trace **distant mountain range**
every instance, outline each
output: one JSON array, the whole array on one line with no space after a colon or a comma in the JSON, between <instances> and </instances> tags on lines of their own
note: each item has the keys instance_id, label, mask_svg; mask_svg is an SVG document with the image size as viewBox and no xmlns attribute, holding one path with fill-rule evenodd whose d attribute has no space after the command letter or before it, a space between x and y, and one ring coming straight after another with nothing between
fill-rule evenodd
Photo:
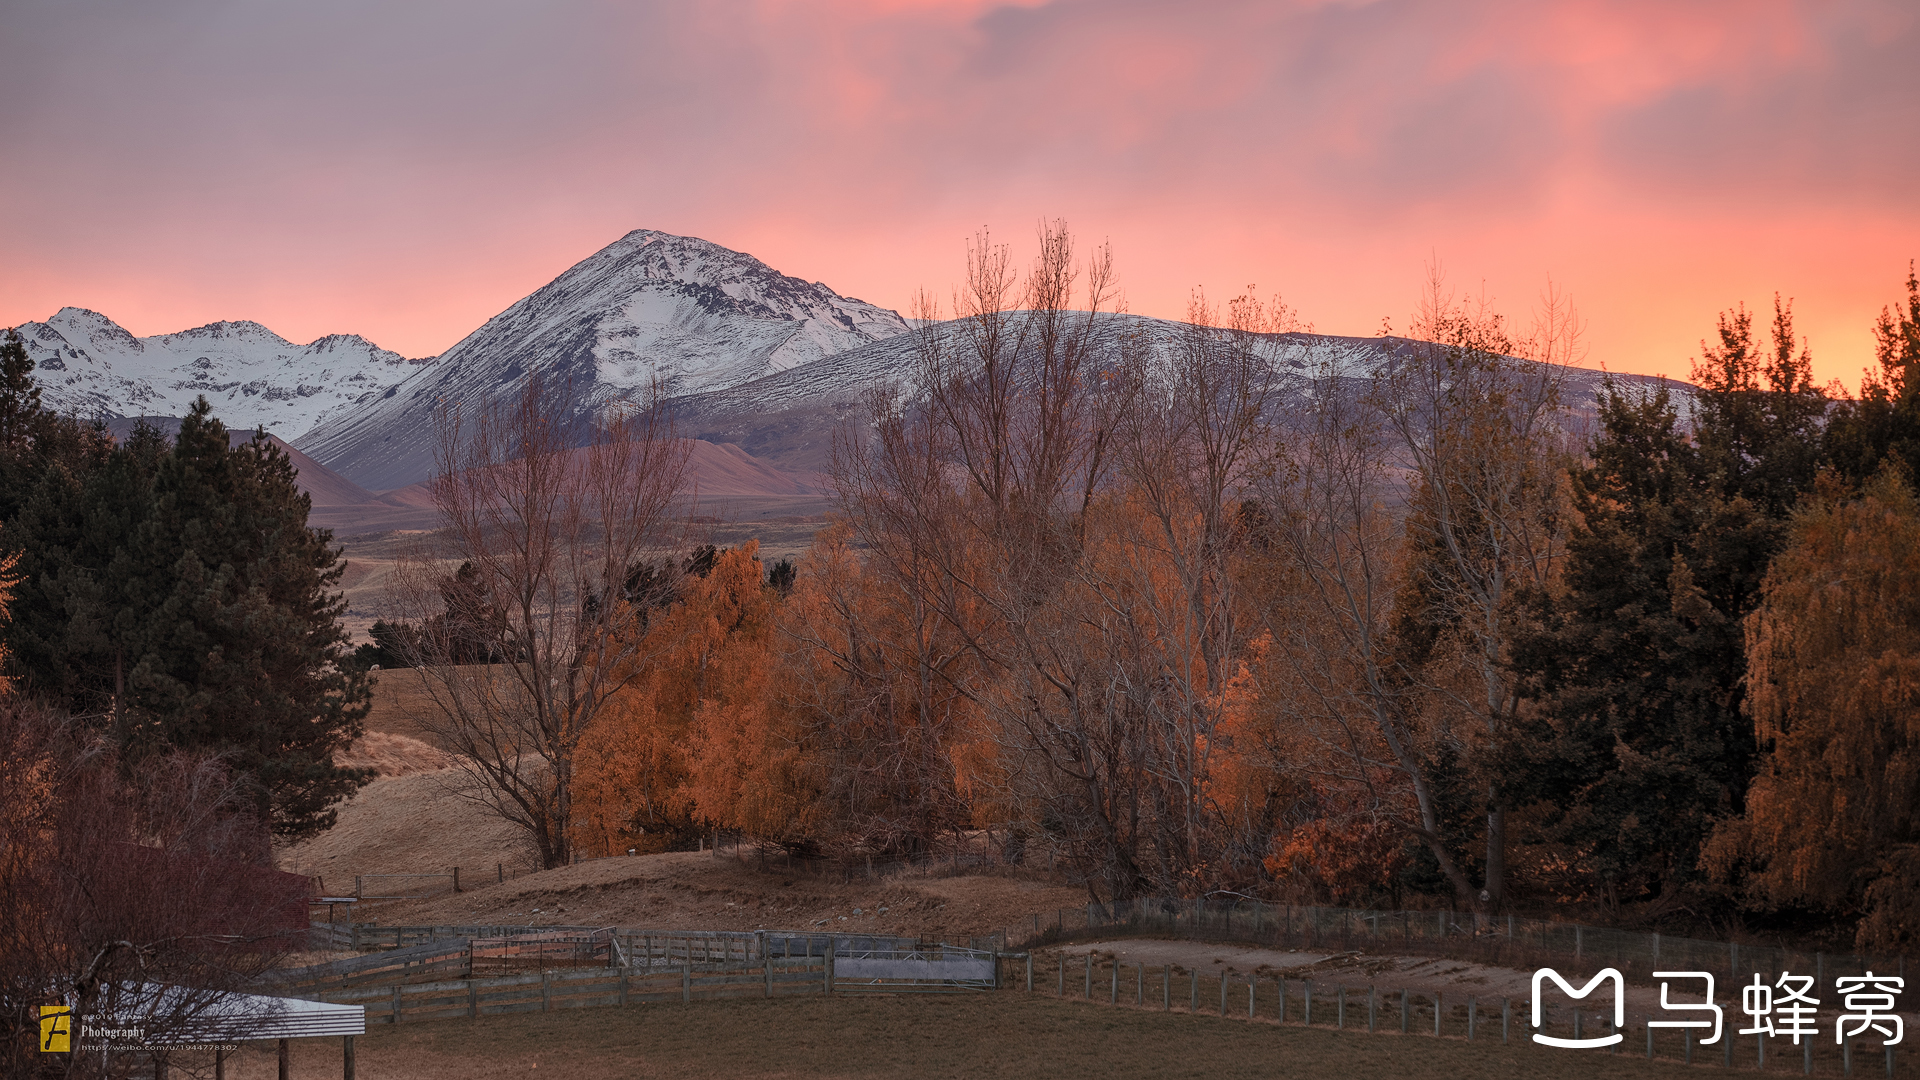
<instances>
[{"instance_id":1,"label":"distant mountain range","mask_svg":"<svg viewBox=\"0 0 1920 1080\"><path fill-rule=\"evenodd\" d=\"M565 383L569 415L586 419L612 402L642 397L656 382L667 396L681 435L696 439L692 467L703 497L787 498L820 492L834 432L862 408L862 395L878 381L905 382L914 360L908 323L896 313L777 272L748 255L694 238L636 229L482 325L438 358L407 359L353 335L333 335L298 346L253 322L223 322L172 334L137 339L103 315L75 307L18 328L33 358L44 401L55 409L130 425L131 417L178 417L203 393L230 428L264 427L293 450L321 522L342 531L428 527L432 511L422 484L434 471L432 436L435 413L446 401L476 406L513 395L533 369ZM1409 344L1402 339L1286 335L1279 354L1286 375L1333 358L1357 385ZM1575 412L1591 412L1601 374L1576 369L1569 388ZM1170 339L1177 323L1112 315L1103 324Z\"/></svg>"},{"instance_id":2,"label":"distant mountain range","mask_svg":"<svg viewBox=\"0 0 1920 1080\"><path fill-rule=\"evenodd\" d=\"M255 322L219 322L175 333L137 338L105 316L83 308L65 307L44 322L30 322L16 328L35 364L43 402L56 410L85 417L183 416L198 395L206 396L220 418L232 428L264 428L289 441L334 416L371 402L381 393L434 363L434 358L408 359L354 335L331 335L297 346Z\"/></svg>"}]
</instances>

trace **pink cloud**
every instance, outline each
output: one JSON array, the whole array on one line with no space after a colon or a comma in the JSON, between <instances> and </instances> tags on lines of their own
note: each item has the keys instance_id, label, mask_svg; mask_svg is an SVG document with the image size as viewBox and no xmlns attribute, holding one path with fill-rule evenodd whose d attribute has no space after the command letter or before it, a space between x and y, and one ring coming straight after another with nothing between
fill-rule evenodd
<instances>
[{"instance_id":1,"label":"pink cloud","mask_svg":"<svg viewBox=\"0 0 1920 1080\"><path fill-rule=\"evenodd\" d=\"M959 273L964 238L985 223L1017 241L1044 215L1114 241L1134 310L1177 316L1192 286L1285 292L1321 329L1364 334L1407 308L1431 254L1522 309L1551 272L1588 312L1594 357L1620 369L1679 373L1720 307L1796 295L1824 377L1856 378L1868 322L1920 249L1920 143L1905 136L1920 118L1920 17L1898 3L1407 2L1180 5L1132 0L1019 4L898 2L654 4L368 1L267 9L200 2L80 6L32 0L8 16L14 57L0 72L0 136L12 151L0 178L0 323L43 317L69 302L102 310L144 334L221 318L255 318L295 338L350 330L411 354L432 353L628 228L646 226L705 236L865 299L900 307L919 285L942 288Z\"/></svg>"}]
</instances>

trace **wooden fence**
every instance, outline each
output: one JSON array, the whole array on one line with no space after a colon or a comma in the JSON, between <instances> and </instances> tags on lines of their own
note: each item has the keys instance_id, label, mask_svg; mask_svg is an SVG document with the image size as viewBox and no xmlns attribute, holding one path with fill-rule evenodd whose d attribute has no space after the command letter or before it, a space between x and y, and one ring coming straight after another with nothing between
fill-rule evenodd
<instances>
[{"instance_id":1,"label":"wooden fence","mask_svg":"<svg viewBox=\"0 0 1920 1080\"><path fill-rule=\"evenodd\" d=\"M561 970L501 976L388 982L374 987L350 978L300 986L300 996L332 1003L364 1005L368 1024L479 1016L585 1007L752 996L988 990L998 984L998 964L991 958L941 956L938 950L920 950L890 958L895 966L885 969L871 956L843 956L825 948L815 956L790 959L765 954L757 963L683 963L676 969L659 966L637 969L625 966ZM427 976L450 969L437 966L454 962L454 954L434 956L424 950L403 959L391 952L383 958L399 961L388 969L358 972L359 979ZM942 968L959 968L987 978L969 984Z\"/></svg>"},{"instance_id":2,"label":"wooden fence","mask_svg":"<svg viewBox=\"0 0 1920 1080\"><path fill-rule=\"evenodd\" d=\"M534 970L550 973L569 969L612 970L645 978L661 973L763 970L770 988L781 971L820 969L830 987L837 969L847 977L849 986L871 984L889 989L977 989L998 984L991 953L894 937L823 935L768 932L598 930L543 929L432 939L419 944L377 950L368 955L279 972L273 981L285 992L326 993L375 987L392 989L457 980L470 981Z\"/></svg>"}]
</instances>

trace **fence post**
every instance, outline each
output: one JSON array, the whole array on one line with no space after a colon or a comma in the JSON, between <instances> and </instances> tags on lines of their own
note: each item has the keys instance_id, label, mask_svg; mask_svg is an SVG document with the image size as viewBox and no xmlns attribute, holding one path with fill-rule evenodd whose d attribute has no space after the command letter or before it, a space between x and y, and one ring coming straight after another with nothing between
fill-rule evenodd
<instances>
[{"instance_id":1,"label":"fence post","mask_svg":"<svg viewBox=\"0 0 1920 1080\"><path fill-rule=\"evenodd\" d=\"M343 1080L355 1080L356 1067L355 1056L355 1036L346 1034L343 1038Z\"/></svg>"},{"instance_id":2,"label":"fence post","mask_svg":"<svg viewBox=\"0 0 1920 1080\"><path fill-rule=\"evenodd\" d=\"M1370 984L1368 988L1368 1032L1372 1035L1377 1029L1376 1019L1377 1015L1377 997L1375 985Z\"/></svg>"},{"instance_id":3,"label":"fence post","mask_svg":"<svg viewBox=\"0 0 1920 1080\"><path fill-rule=\"evenodd\" d=\"M1477 1009L1477 1000L1475 996L1469 995L1467 1005L1468 1009L1467 1030L1467 1041L1474 1041L1476 1031Z\"/></svg>"},{"instance_id":4,"label":"fence post","mask_svg":"<svg viewBox=\"0 0 1920 1080\"><path fill-rule=\"evenodd\" d=\"M767 946L767 942L764 932L757 936L760 942L761 956L763 964L765 987L765 996L770 999L774 994L774 980L773 959L771 951ZM999 981L999 961L996 956L995 965L995 982L997 987Z\"/></svg>"},{"instance_id":5,"label":"fence post","mask_svg":"<svg viewBox=\"0 0 1920 1080\"><path fill-rule=\"evenodd\" d=\"M619 1005L623 1007L629 1005L629 968L624 967L620 969L619 982Z\"/></svg>"},{"instance_id":6,"label":"fence post","mask_svg":"<svg viewBox=\"0 0 1920 1080\"><path fill-rule=\"evenodd\" d=\"M1033 989L1033 957L1030 951L1025 955L1026 979L1026 991L1031 993Z\"/></svg>"},{"instance_id":7,"label":"fence post","mask_svg":"<svg viewBox=\"0 0 1920 1080\"><path fill-rule=\"evenodd\" d=\"M1313 983L1310 979L1304 981L1303 1002L1303 1025L1310 1027L1312 1023Z\"/></svg>"},{"instance_id":8,"label":"fence post","mask_svg":"<svg viewBox=\"0 0 1920 1080\"><path fill-rule=\"evenodd\" d=\"M1198 1014L1198 973L1196 968L1190 972L1190 1013Z\"/></svg>"},{"instance_id":9,"label":"fence post","mask_svg":"<svg viewBox=\"0 0 1920 1080\"><path fill-rule=\"evenodd\" d=\"M1435 1016L1434 1035L1437 1037L1441 1035L1442 1015L1442 993L1436 990L1433 997Z\"/></svg>"},{"instance_id":10,"label":"fence post","mask_svg":"<svg viewBox=\"0 0 1920 1080\"><path fill-rule=\"evenodd\" d=\"M1117 996L1119 963L1116 955L1113 963L1111 971L1110 1004L1117 1004Z\"/></svg>"},{"instance_id":11,"label":"fence post","mask_svg":"<svg viewBox=\"0 0 1920 1080\"><path fill-rule=\"evenodd\" d=\"M825 969L825 980L826 992L831 995L834 991L835 967L835 958L837 951L836 939L830 935L827 939L826 946Z\"/></svg>"},{"instance_id":12,"label":"fence post","mask_svg":"<svg viewBox=\"0 0 1920 1080\"><path fill-rule=\"evenodd\" d=\"M1228 980L1223 970L1219 981L1220 997L1220 1007L1219 1012L1222 1017L1226 1016L1227 1006Z\"/></svg>"},{"instance_id":13,"label":"fence post","mask_svg":"<svg viewBox=\"0 0 1920 1080\"><path fill-rule=\"evenodd\" d=\"M1171 965L1169 964L1163 968L1163 1011L1170 1011L1170 995Z\"/></svg>"},{"instance_id":14,"label":"fence post","mask_svg":"<svg viewBox=\"0 0 1920 1080\"><path fill-rule=\"evenodd\" d=\"M395 1025L401 1022L402 1017L401 988L398 984L391 988L390 1003L391 1023Z\"/></svg>"},{"instance_id":15,"label":"fence post","mask_svg":"<svg viewBox=\"0 0 1920 1080\"><path fill-rule=\"evenodd\" d=\"M1346 986L1342 985L1336 989L1336 1028L1344 1029L1345 996Z\"/></svg>"},{"instance_id":16,"label":"fence post","mask_svg":"<svg viewBox=\"0 0 1920 1080\"><path fill-rule=\"evenodd\" d=\"M1283 1026L1285 1022L1287 996L1286 979L1282 975L1278 980L1278 1005L1277 1022Z\"/></svg>"},{"instance_id":17,"label":"fence post","mask_svg":"<svg viewBox=\"0 0 1920 1080\"><path fill-rule=\"evenodd\" d=\"M1249 1005L1248 1018L1251 1020L1255 1018L1257 1013L1257 1007L1256 994L1257 980L1250 976L1248 985L1249 999Z\"/></svg>"},{"instance_id":18,"label":"fence post","mask_svg":"<svg viewBox=\"0 0 1920 1080\"><path fill-rule=\"evenodd\" d=\"M1502 999L1502 1040L1503 1044L1509 1043L1509 1033L1511 1014L1511 999Z\"/></svg>"},{"instance_id":19,"label":"fence post","mask_svg":"<svg viewBox=\"0 0 1920 1080\"><path fill-rule=\"evenodd\" d=\"M355 880L355 887L354 896L358 899L363 898L363 875L356 875Z\"/></svg>"},{"instance_id":20,"label":"fence post","mask_svg":"<svg viewBox=\"0 0 1920 1080\"><path fill-rule=\"evenodd\" d=\"M473 1018L477 1017L477 985L470 977L467 981L469 1017ZM622 987L622 1004L625 1004L624 989L625 985L623 976Z\"/></svg>"},{"instance_id":21,"label":"fence post","mask_svg":"<svg viewBox=\"0 0 1920 1080\"><path fill-rule=\"evenodd\" d=\"M1061 953L1058 957L1057 964L1057 991L1056 996L1064 999L1065 995L1064 986L1064 973L1066 958L1065 954Z\"/></svg>"},{"instance_id":22,"label":"fence post","mask_svg":"<svg viewBox=\"0 0 1920 1080\"><path fill-rule=\"evenodd\" d=\"M1083 995L1084 999L1091 1001L1092 953L1090 949L1085 956L1085 965Z\"/></svg>"},{"instance_id":23,"label":"fence post","mask_svg":"<svg viewBox=\"0 0 1920 1080\"><path fill-rule=\"evenodd\" d=\"M1575 925L1575 956L1578 960L1583 957L1583 927Z\"/></svg>"},{"instance_id":24,"label":"fence post","mask_svg":"<svg viewBox=\"0 0 1920 1080\"><path fill-rule=\"evenodd\" d=\"M542 971L542 1012L551 1012L551 971Z\"/></svg>"},{"instance_id":25,"label":"fence post","mask_svg":"<svg viewBox=\"0 0 1920 1080\"><path fill-rule=\"evenodd\" d=\"M1136 1006L1144 1005L1144 962L1136 964Z\"/></svg>"},{"instance_id":26,"label":"fence post","mask_svg":"<svg viewBox=\"0 0 1920 1080\"><path fill-rule=\"evenodd\" d=\"M690 957L682 964L682 979L683 1003L690 1003L691 997L690 976L692 963ZM831 994L831 987L830 960L829 962L827 981L827 992Z\"/></svg>"},{"instance_id":27,"label":"fence post","mask_svg":"<svg viewBox=\"0 0 1920 1080\"><path fill-rule=\"evenodd\" d=\"M460 869L457 865L451 868L452 872L453 892L458 893L462 891L460 881Z\"/></svg>"},{"instance_id":28,"label":"fence post","mask_svg":"<svg viewBox=\"0 0 1920 1080\"><path fill-rule=\"evenodd\" d=\"M1407 1034L1410 1030L1410 1021L1411 1007L1409 990L1403 987L1400 997L1401 1034Z\"/></svg>"}]
</instances>

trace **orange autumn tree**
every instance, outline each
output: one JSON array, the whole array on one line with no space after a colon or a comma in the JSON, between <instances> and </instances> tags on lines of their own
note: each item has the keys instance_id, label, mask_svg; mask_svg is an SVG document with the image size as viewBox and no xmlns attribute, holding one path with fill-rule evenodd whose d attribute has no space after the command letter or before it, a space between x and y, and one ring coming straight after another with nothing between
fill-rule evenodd
<instances>
[{"instance_id":1,"label":"orange autumn tree","mask_svg":"<svg viewBox=\"0 0 1920 1080\"><path fill-rule=\"evenodd\" d=\"M1884 469L1854 498L1834 481L1825 481L1794 519L1790 542L1768 570L1760 606L1747 618L1749 705L1759 740L1772 749L1747 796L1745 816L1729 821L1709 843L1705 859L1724 876L1745 875L1749 896L1765 904L1810 906L1859 917L1858 940L1865 947L1898 949L1920 938L1920 693L1920 498L1898 466Z\"/></svg>"},{"instance_id":2,"label":"orange autumn tree","mask_svg":"<svg viewBox=\"0 0 1920 1080\"><path fill-rule=\"evenodd\" d=\"M591 852L612 853L632 848L653 852L687 844L711 825L743 829L740 814L754 815L752 737L743 733L764 721L777 593L765 585L756 541L718 554L709 572L686 577L675 601L646 620L647 645L635 654L654 659L612 703L608 719L582 743L578 762L579 839Z\"/></svg>"},{"instance_id":3,"label":"orange autumn tree","mask_svg":"<svg viewBox=\"0 0 1920 1080\"><path fill-rule=\"evenodd\" d=\"M818 818L817 775L804 732L776 686L785 681L778 645L780 607L778 590L764 585L755 541L721 555L686 608L697 614L685 653L691 679L686 694L696 691L688 732L686 801L698 816L721 827L763 840L793 845L809 837Z\"/></svg>"}]
</instances>

